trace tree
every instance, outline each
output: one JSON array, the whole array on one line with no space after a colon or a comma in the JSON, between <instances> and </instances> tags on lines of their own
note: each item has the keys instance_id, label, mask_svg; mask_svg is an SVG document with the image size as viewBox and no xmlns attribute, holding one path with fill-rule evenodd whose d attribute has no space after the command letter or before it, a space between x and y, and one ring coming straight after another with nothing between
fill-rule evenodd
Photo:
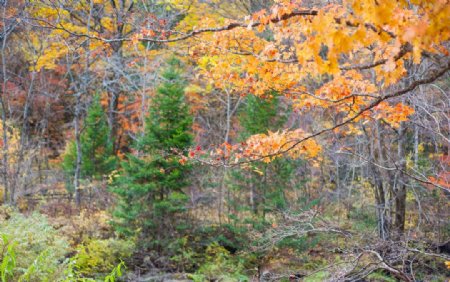
<instances>
[{"instance_id":1,"label":"tree","mask_svg":"<svg viewBox=\"0 0 450 282\"><path fill-rule=\"evenodd\" d=\"M93 100L87 111L87 115L84 123L84 127L81 133L80 139L81 147L81 156L80 179L100 179L111 172L116 168L117 160L113 150L113 145L108 138L109 134L109 129L105 112L101 104L99 95L95 95ZM62 164L66 177L68 186L72 190L73 179L76 165L77 153L75 141L71 141L67 145Z\"/></svg>"},{"instance_id":2,"label":"tree","mask_svg":"<svg viewBox=\"0 0 450 282\"><path fill-rule=\"evenodd\" d=\"M151 83L150 67L156 61L154 57L155 53L150 51L160 48L160 43L154 42L144 42L137 44L130 39L147 27L162 29L171 29L183 16L182 7L189 4L182 5L183 1L144 1L122 0L113 1L101 0L64 1L60 3L47 0L39 0L31 2L28 8L30 15L29 19L37 26L49 31L47 42L44 46L44 53L37 60L37 64L33 67L37 71L44 69L50 70L60 68L68 58L72 58L71 66L68 71L75 70L75 76L81 73L80 68L85 68L89 75L89 80L82 83L87 89L101 86L107 97L107 106L106 111L110 128L109 137L115 151L124 151L121 143L127 143L127 130L121 130L121 125L130 117L126 106L135 102L137 94L147 95L146 91ZM163 31L152 34L157 38L164 38L168 35ZM84 79L77 78L74 83L78 83ZM84 48L71 48L71 46L81 46Z\"/></svg>"},{"instance_id":3,"label":"tree","mask_svg":"<svg viewBox=\"0 0 450 282\"><path fill-rule=\"evenodd\" d=\"M181 78L180 60L172 59L168 63L168 67L162 74L162 82L152 100L145 126L145 131L135 144L136 154L129 154L122 164L122 168L112 186L112 190L118 197L118 204L114 213L115 219L115 225L118 231L124 234L136 234L152 247L159 249L185 227L187 222L180 220L186 210L185 206L187 198L183 190L188 184L190 165L184 162L185 158L182 156L192 143L192 137L191 132L192 120L184 95L185 82Z\"/></svg>"},{"instance_id":4,"label":"tree","mask_svg":"<svg viewBox=\"0 0 450 282\"><path fill-rule=\"evenodd\" d=\"M450 36L448 16L450 6L443 1L332 1L327 5L318 3L317 8L311 8L299 1L288 1L280 0L269 10L263 9L241 21L231 20L215 28L210 28L213 23L219 25L218 20L211 18L205 21L205 28L194 29L178 37L174 36L169 41L184 40L202 35L202 40L192 48L192 54L197 55L200 75L216 87L242 93L250 92L262 97L267 91L276 90L291 101L295 110L305 112L320 109L326 110L330 117L321 127L305 123L302 128L251 136L245 146L236 146L238 152L246 152L242 155L252 160L264 160L269 162L283 155L294 157L304 156L315 157L320 147L311 141L325 134L351 134L355 123L373 119L382 120L398 130L398 161L395 165L395 179L399 180L394 187L383 188L378 194L392 193L395 204L391 212L396 215L391 228L401 235L404 231L407 176L405 172L405 154L403 138L405 122L415 110L398 98L412 93L420 86L433 82L446 74L450 68L447 43ZM227 158L225 163L222 158L216 158L226 165L241 158ZM425 183L430 181L419 174L418 179ZM144 36L142 40L153 40ZM384 201L380 197L379 206Z\"/></svg>"},{"instance_id":5,"label":"tree","mask_svg":"<svg viewBox=\"0 0 450 282\"><path fill-rule=\"evenodd\" d=\"M304 179L296 179L295 174L295 169L301 161L298 160L285 159L277 159L270 163L259 161L252 162L246 169L236 169L231 174L231 184L233 188L238 190L238 193L243 193L248 194L248 203L241 203L238 198L234 199L240 206L249 207L258 218L264 221L267 213L276 210L284 210L289 206L285 192L295 190ZM276 130L284 125L291 110L287 106L280 103L281 98L277 93L273 93L264 97L259 97L252 95L247 96L245 105L239 114L239 122L242 127L240 131L240 139L243 142L251 136L257 134L266 133L267 131Z\"/></svg>"}]
</instances>

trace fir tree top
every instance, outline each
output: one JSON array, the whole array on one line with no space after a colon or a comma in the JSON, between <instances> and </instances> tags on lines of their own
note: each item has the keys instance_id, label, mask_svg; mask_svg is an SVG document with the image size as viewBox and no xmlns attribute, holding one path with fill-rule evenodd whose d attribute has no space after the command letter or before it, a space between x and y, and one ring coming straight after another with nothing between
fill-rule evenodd
<instances>
[{"instance_id":1,"label":"fir tree top","mask_svg":"<svg viewBox=\"0 0 450 282\"><path fill-rule=\"evenodd\" d=\"M181 77L181 62L175 58L168 61L168 67L163 71L161 76L162 82L151 100L149 110L149 114L146 120L145 133L138 145L139 149L147 151L150 150L162 150L167 151L173 148L181 149L186 148L191 145L192 141L191 129L192 125L192 118L185 100L185 90L186 83Z\"/></svg>"}]
</instances>

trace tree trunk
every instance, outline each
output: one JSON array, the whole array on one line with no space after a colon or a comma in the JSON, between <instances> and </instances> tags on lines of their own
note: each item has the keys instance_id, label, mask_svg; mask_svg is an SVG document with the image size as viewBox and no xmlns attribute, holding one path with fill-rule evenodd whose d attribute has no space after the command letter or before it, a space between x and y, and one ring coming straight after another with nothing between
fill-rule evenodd
<instances>
[{"instance_id":1,"label":"tree trunk","mask_svg":"<svg viewBox=\"0 0 450 282\"><path fill-rule=\"evenodd\" d=\"M406 216L406 181L404 173L406 170L405 147L405 128L403 123L399 126L398 135L399 135L398 142L398 161L396 165L397 169L396 177L396 181L394 189L394 201L395 207L394 224L394 228L398 236L400 236L404 233Z\"/></svg>"},{"instance_id":2,"label":"tree trunk","mask_svg":"<svg viewBox=\"0 0 450 282\"><path fill-rule=\"evenodd\" d=\"M381 180L378 180L377 182L375 194L376 202L377 224L377 225L379 236L382 240L388 240L390 237L390 221L388 215L388 208L386 204L385 190L384 188Z\"/></svg>"},{"instance_id":3,"label":"tree trunk","mask_svg":"<svg viewBox=\"0 0 450 282\"><path fill-rule=\"evenodd\" d=\"M125 69L125 67L122 49L123 45L123 41L115 41L110 43L110 45L113 51L111 70L112 74L108 79L107 84L112 86L108 92L108 122L110 131L109 133L108 140L113 146L113 152L115 153L119 148L120 139L117 135L119 102L121 93L121 84L120 80L121 76L121 71ZM123 38L124 16L127 12L125 5L125 1L122 0L118 1L118 5L114 4L115 13L116 29L115 33L117 38ZM131 5L129 9L131 9Z\"/></svg>"},{"instance_id":4,"label":"tree trunk","mask_svg":"<svg viewBox=\"0 0 450 282\"><path fill-rule=\"evenodd\" d=\"M9 142L8 135L7 116L8 118L7 110L6 95L6 85L8 80L7 76L6 63L6 58L5 53L8 33L7 30L7 26L4 20L6 17L6 5L3 6L2 15L3 22L2 39L1 53L2 61L2 77L3 79L2 92L0 96L1 115L2 129L3 127L2 134L2 172L1 170L2 175L4 190L4 203L7 203L9 199L8 197L9 191L9 176L8 178L9 170Z\"/></svg>"},{"instance_id":5,"label":"tree trunk","mask_svg":"<svg viewBox=\"0 0 450 282\"><path fill-rule=\"evenodd\" d=\"M250 183L250 204L253 214L255 215L257 214L256 201L256 194L255 187L254 183Z\"/></svg>"},{"instance_id":6,"label":"tree trunk","mask_svg":"<svg viewBox=\"0 0 450 282\"><path fill-rule=\"evenodd\" d=\"M377 227L380 239L385 240L390 240L390 231L391 222L389 214L390 208L389 204L386 200L386 195L387 191L386 185L386 181L389 177L384 170L379 168L376 164L383 165L385 164L385 160L384 151L381 145L382 142L381 125L378 121L375 128L374 136L372 136L372 140L370 143L369 147L371 159L371 165L370 165L374 182L375 190L376 211L377 219Z\"/></svg>"},{"instance_id":7,"label":"tree trunk","mask_svg":"<svg viewBox=\"0 0 450 282\"><path fill-rule=\"evenodd\" d=\"M75 115L74 120L75 139L76 147L76 161L75 166L74 179L73 183L75 192L75 201L77 206L80 207L81 203L81 197L79 183L81 167L82 157L80 130L79 120L81 111L81 94L79 91L76 95Z\"/></svg>"}]
</instances>

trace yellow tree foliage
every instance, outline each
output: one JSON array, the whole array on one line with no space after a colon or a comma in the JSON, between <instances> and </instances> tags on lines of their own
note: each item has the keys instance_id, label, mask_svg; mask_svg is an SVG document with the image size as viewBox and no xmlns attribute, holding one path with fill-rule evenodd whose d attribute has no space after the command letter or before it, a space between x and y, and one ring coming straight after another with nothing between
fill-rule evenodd
<instances>
[{"instance_id":1,"label":"yellow tree foliage","mask_svg":"<svg viewBox=\"0 0 450 282\"><path fill-rule=\"evenodd\" d=\"M388 0L350 0L338 1L316 8L303 7L302 1L277 0L275 5L269 10L261 10L247 17L241 22L227 19L207 18L203 19L200 26L185 34L184 38L192 38L190 53L197 60L199 75L215 87L243 94L264 95L270 91L278 91L291 100L297 110L302 111L317 107L325 108L335 112L338 118L335 125L325 128L324 132L334 130L341 125L367 118L382 119L396 127L413 113L412 107L396 102L392 105L389 101L415 89L417 85L427 83L437 78L450 68L446 43L450 38L450 3L445 0L392 1ZM298 131L280 131L250 138L251 147L262 155L272 156L276 150L284 151L279 142L295 139L286 143L302 143L303 138L297 138ZM425 56L435 61L437 67L422 77L404 80L409 75L407 69L421 64ZM173 40L181 39L174 34ZM293 148L293 155L299 154ZM315 145L307 144L311 146L315 152Z\"/></svg>"},{"instance_id":2,"label":"yellow tree foliage","mask_svg":"<svg viewBox=\"0 0 450 282\"><path fill-rule=\"evenodd\" d=\"M135 18L155 18L152 13L142 8L138 9L140 16L133 12L137 1L129 0L121 1L120 8L115 1L101 0L63 1L61 5L50 0L33 0L28 8L31 16L38 25L50 31L46 40L32 40L34 45L43 45L36 49L43 49L43 54L37 54L33 61L37 62L32 68L38 72L41 68L48 69L55 69L60 63L60 59L71 59L77 63L72 67L84 66L86 62L86 51L90 52L88 56L93 70L99 72L104 71L105 64L104 59L110 57L115 50L120 49L123 56L135 55L141 57L146 55L155 56L154 52L148 52L143 44L137 44L128 37L139 29L148 36L152 34L143 27L136 30ZM180 1L174 1L178 6ZM42 36L41 32L36 36Z\"/></svg>"}]
</instances>

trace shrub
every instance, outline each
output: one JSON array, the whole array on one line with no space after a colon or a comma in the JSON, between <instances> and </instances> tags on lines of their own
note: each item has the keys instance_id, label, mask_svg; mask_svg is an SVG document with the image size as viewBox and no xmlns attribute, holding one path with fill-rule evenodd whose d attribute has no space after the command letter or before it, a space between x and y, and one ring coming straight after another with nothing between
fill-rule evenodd
<instances>
[{"instance_id":1,"label":"shrub","mask_svg":"<svg viewBox=\"0 0 450 282\"><path fill-rule=\"evenodd\" d=\"M135 246L133 242L128 240L112 239L102 240L97 239L91 240L83 244L78 247L78 253L74 259L77 272L86 276L94 276L107 273L122 261L130 257L134 250Z\"/></svg>"},{"instance_id":2,"label":"shrub","mask_svg":"<svg viewBox=\"0 0 450 282\"><path fill-rule=\"evenodd\" d=\"M167 247L168 251L172 254L170 260L174 265L172 267L178 269L183 272L190 271L194 269L200 257L198 253L193 249L194 245L192 240L186 236L185 237L179 238L172 241Z\"/></svg>"},{"instance_id":3,"label":"shrub","mask_svg":"<svg viewBox=\"0 0 450 282\"><path fill-rule=\"evenodd\" d=\"M20 280L31 281L57 281L63 274L65 256L69 249L69 245L66 239L58 234L56 230L48 223L46 217L37 213L27 217L17 213L12 213L10 218L0 226L0 232L1 236L0 243L0 257L9 257L15 261L14 266L10 268L8 275L12 281Z\"/></svg>"},{"instance_id":4,"label":"shrub","mask_svg":"<svg viewBox=\"0 0 450 282\"><path fill-rule=\"evenodd\" d=\"M71 245L75 246L92 239L105 239L113 236L113 231L110 222L110 217L107 211L92 211L82 210L79 215L76 215L69 217L63 215L56 218L52 218L53 225L57 227L60 233L64 234L68 238Z\"/></svg>"},{"instance_id":5,"label":"shrub","mask_svg":"<svg viewBox=\"0 0 450 282\"><path fill-rule=\"evenodd\" d=\"M230 254L225 248L221 246L216 243L213 243L207 247L206 254L206 261L191 278L195 281L249 281L249 279L244 273L244 263L237 255L234 259Z\"/></svg>"},{"instance_id":6,"label":"shrub","mask_svg":"<svg viewBox=\"0 0 450 282\"><path fill-rule=\"evenodd\" d=\"M122 269L126 268L124 262L121 262L110 271L106 276L95 279L82 277L82 276L76 269L76 262L74 258L71 258L68 263L67 268L65 271L65 275L61 282L97 282L101 281L108 282L114 282L124 274Z\"/></svg>"}]
</instances>

